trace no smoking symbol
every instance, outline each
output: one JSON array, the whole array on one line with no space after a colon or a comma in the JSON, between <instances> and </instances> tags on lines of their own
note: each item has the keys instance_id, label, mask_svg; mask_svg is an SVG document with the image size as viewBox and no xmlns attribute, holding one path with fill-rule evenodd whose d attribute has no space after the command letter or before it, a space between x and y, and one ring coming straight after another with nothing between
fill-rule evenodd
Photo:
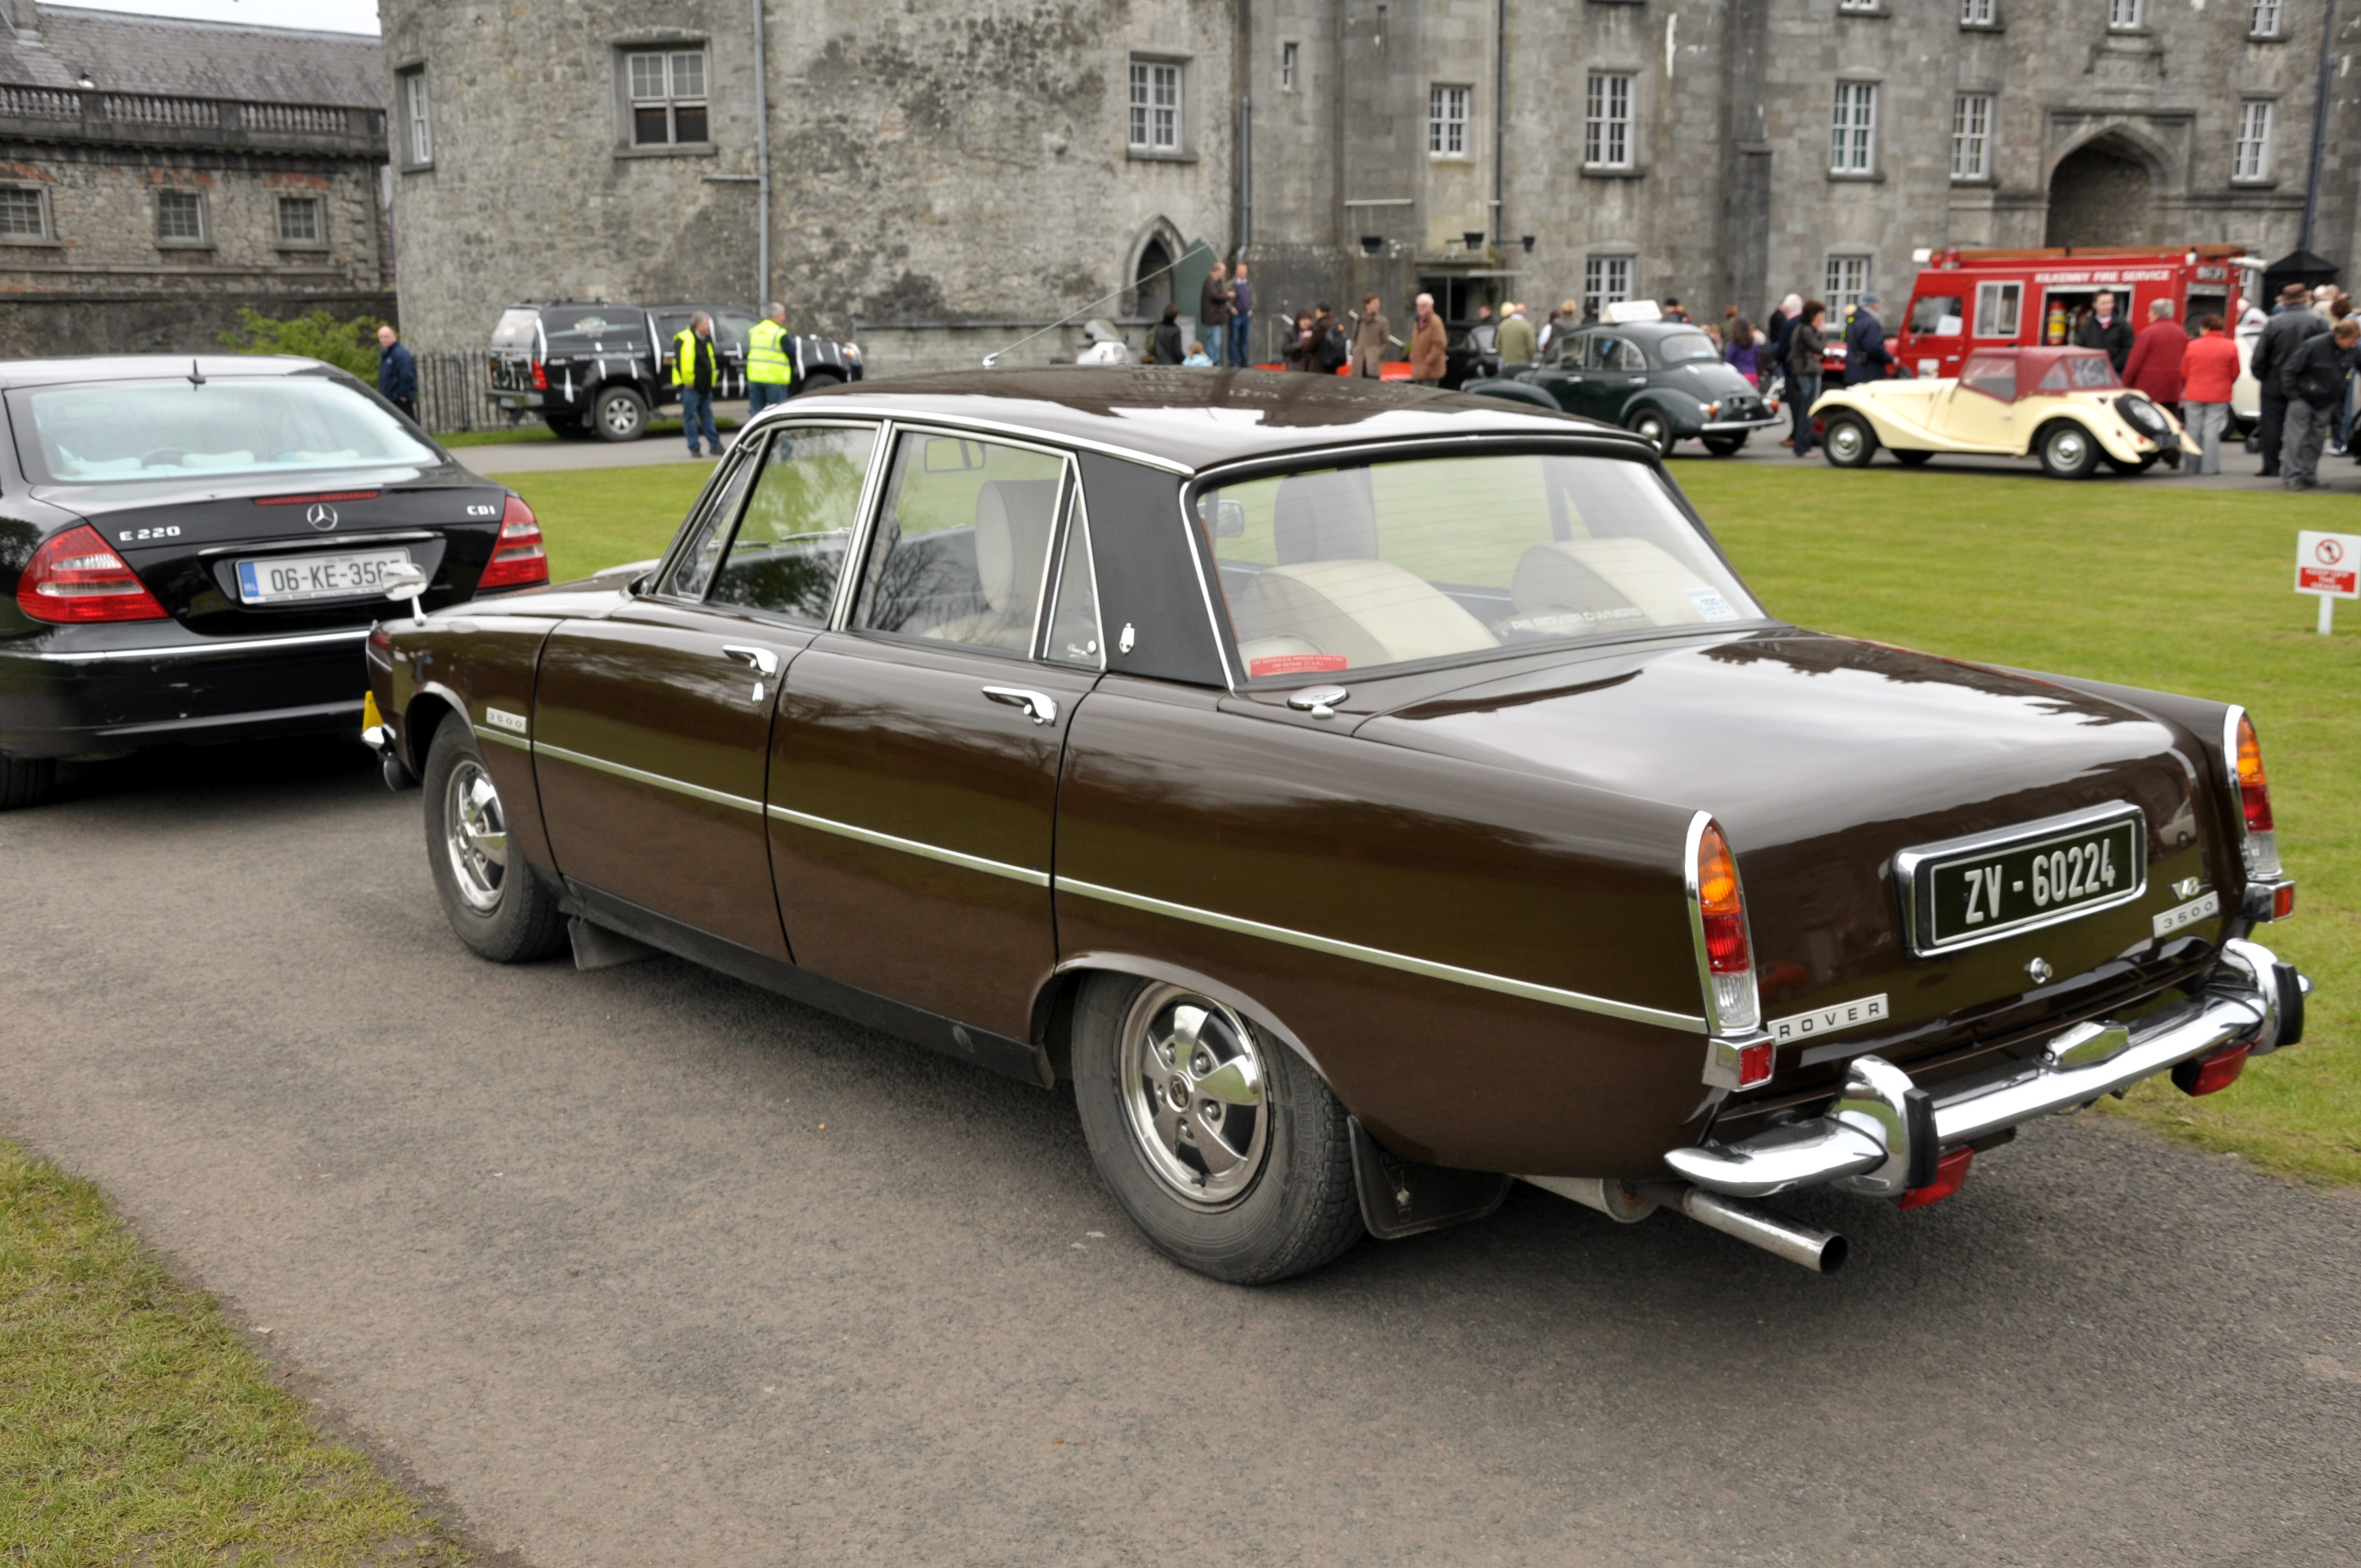
<instances>
[{"instance_id":1,"label":"no smoking symbol","mask_svg":"<svg viewBox=\"0 0 2361 1568\"><path fill-rule=\"evenodd\" d=\"M2324 539L2316 543L2314 549L2316 558L2324 565L2335 565L2341 561L2344 553L2341 544L2334 539Z\"/></svg>"}]
</instances>

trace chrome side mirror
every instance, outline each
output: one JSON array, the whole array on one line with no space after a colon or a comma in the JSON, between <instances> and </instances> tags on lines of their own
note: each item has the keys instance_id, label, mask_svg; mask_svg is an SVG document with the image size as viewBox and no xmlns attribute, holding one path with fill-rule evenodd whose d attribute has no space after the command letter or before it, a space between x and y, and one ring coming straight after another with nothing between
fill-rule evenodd
<instances>
[{"instance_id":1,"label":"chrome side mirror","mask_svg":"<svg viewBox=\"0 0 2361 1568\"><path fill-rule=\"evenodd\" d=\"M379 582L386 599L397 601L406 599L410 602L413 624L423 622L423 597L429 581L427 574L415 564L407 562L387 569Z\"/></svg>"}]
</instances>

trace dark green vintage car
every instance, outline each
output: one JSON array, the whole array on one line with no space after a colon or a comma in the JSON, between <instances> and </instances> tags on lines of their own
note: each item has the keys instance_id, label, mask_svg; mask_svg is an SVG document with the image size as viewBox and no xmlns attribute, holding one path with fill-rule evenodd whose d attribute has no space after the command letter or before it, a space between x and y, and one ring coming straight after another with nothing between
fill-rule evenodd
<instances>
[{"instance_id":1,"label":"dark green vintage car","mask_svg":"<svg viewBox=\"0 0 2361 1568\"><path fill-rule=\"evenodd\" d=\"M1710 337L1687 323L1656 321L1590 325L1556 334L1538 363L1494 378L1470 381L1462 389L1580 415L1640 433L1665 455L1681 440L1698 437L1716 456L1737 453L1753 430L1781 422L1782 417L1739 372L1725 363Z\"/></svg>"}]
</instances>

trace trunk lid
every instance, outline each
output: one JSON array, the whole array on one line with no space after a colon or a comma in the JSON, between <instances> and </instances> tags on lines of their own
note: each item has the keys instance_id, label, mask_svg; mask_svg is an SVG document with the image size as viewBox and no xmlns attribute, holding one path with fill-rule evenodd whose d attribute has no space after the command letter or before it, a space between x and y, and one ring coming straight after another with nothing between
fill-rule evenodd
<instances>
[{"instance_id":1,"label":"trunk lid","mask_svg":"<svg viewBox=\"0 0 2361 1568\"><path fill-rule=\"evenodd\" d=\"M1579 779L1588 784L1711 812L1728 835L1743 880L1765 1024L1789 1020L1772 1093L1833 1082L1851 1057L1873 1049L1900 1064L1968 1070L1995 1048L2030 1048L2063 1020L2128 1004L2207 966L2222 921L2205 918L2159 938L2155 917L2211 892L2231 902L2217 814L2202 794L2209 764L2189 734L2145 712L2027 677L1851 640L1784 630L1723 641L1625 649L1425 697L1367 720L1356 733L1367 739ZM2139 807L2147 834L2146 890L2129 902L1971 947L1923 955L1910 948L1894 863L1898 852L2122 802Z\"/></svg>"}]
</instances>

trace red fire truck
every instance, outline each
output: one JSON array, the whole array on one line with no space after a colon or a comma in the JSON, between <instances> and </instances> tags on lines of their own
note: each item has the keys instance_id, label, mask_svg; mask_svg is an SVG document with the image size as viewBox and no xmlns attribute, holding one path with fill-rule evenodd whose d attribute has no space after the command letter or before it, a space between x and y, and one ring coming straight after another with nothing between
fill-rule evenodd
<instances>
[{"instance_id":1,"label":"red fire truck","mask_svg":"<svg viewBox=\"0 0 2361 1568\"><path fill-rule=\"evenodd\" d=\"M2254 283L2243 274L2259 266L2236 245L2211 245L2153 249L2086 247L2022 250L1949 250L1937 254L1919 274L1903 323L1891 346L1898 367L1922 377L1953 377L1971 346L2065 345L2099 291L2113 291L2120 315L2136 331L2147 323L2153 301L2169 299L2178 322L2191 332L2197 317L2215 313L2235 328L2232 306Z\"/></svg>"}]
</instances>

